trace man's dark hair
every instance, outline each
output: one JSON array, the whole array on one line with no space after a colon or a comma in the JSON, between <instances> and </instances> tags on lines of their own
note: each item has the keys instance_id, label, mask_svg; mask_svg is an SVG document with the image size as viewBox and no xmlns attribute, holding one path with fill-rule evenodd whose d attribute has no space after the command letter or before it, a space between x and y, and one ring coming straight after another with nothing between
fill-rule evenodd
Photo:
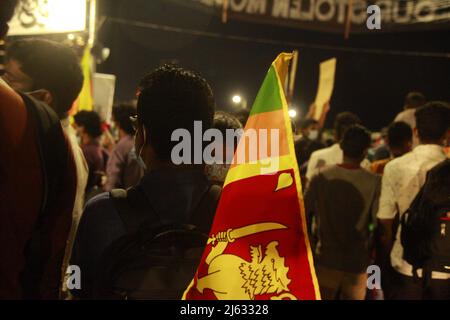
<instances>
[{"instance_id":1,"label":"man's dark hair","mask_svg":"<svg viewBox=\"0 0 450 320\"><path fill-rule=\"evenodd\" d=\"M226 112L221 111L217 111L214 115L213 126L216 129L220 130L225 137L226 133L227 128L228 129L232 129L236 130L242 128L242 125L238 118Z\"/></svg>"},{"instance_id":2,"label":"man's dark hair","mask_svg":"<svg viewBox=\"0 0 450 320\"><path fill-rule=\"evenodd\" d=\"M241 123L238 119L238 118L231 114L226 112L221 111L217 111L214 115L213 126L213 128L217 129L222 133L223 137L226 137L226 130L229 129L238 130L243 128L242 124ZM236 148L239 142L239 139L236 135L232 143L234 143L234 147ZM231 141L224 141L225 145L227 143L231 143Z\"/></svg>"},{"instance_id":3,"label":"man's dark hair","mask_svg":"<svg viewBox=\"0 0 450 320\"><path fill-rule=\"evenodd\" d=\"M411 128L406 122L398 121L400 122L395 122L391 124L388 128L388 133L387 135L390 148L402 148L408 143L412 142L413 137L413 133Z\"/></svg>"},{"instance_id":4,"label":"man's dark hair","mask_svg":"<svg viewBox=\"0 0 450 320\"><path fill-rule=\"evenodd\" d=\"M434 142L439 140L443 138L449 128L450 120L450 108L448 103L444 102L429 102L424 106L418 109L415 114L416 118L416 125L418 132L419 137L421 141L430 142Z\"/></svg>"},{"instance_id":5,"label":"man's dark hair","mask_svg":"<svg viewBox=\"0 0 450 320\"><path fill-rule=\"evenodd\" d=\"M77 126L84 127L84 129L89 136L94 139L100 137L102 134L101 121L99 116L97 112L91 111L81 111L74 115L74 120Z\"/></svg>"},{"instance_id":6,"label":"man's dark hair","mask_svg":"<svg viewBox=\"0 0 450 320\"><path fill-rule=\"evenodd\" d=\"M300 129L306 129L312 125L317 125L318 123L318 121L314 119L310 118L303 120L300 122Z\"/></svg>"},{"instance_id":7,"label":"man's dark hair","mask_svg":"<svg viewBox=\"0 0 450 320\"><path fill-rule=\"evenodd\" d=\"M371 144L371 135L369 131L364 127L358 124L349 127L345 132L343 138L341 142L341 147L345 156L349 157L353 159L358 159L363 157L365 150L369 148Z\"/></svg>"},{"instance_id":8,"label":"man's dark hair","mask_svg":"<svg viewBox=\"0 0 450 320\"><path fill-rule=\"evenodd\" d=\"M74 51L69 47L53 41L38 39L26 39L14 42L8 47L6 56L7 60L15 60L20 64L22 72L29 76L33 82L33 86L32 90L46 89L52 94L54 101L53 106L60 119L64 119L81 90L83 82L83 76L79 61Z\"/></svg>"},{"instance_id":9,"label":"man's dark hair","mask_svg":"<svg viewBox=\"0 0 450 320\"><path fill-rule=\"evenodd\" d=\"M121 103L113 108L112 112L113 116L113 120L118 123L119 127L129 135L134 135L135 131L131 119L130 121L130 117L134 116L138 113L136 108L133 104L129 103Z\"/></svg>"},{"instance_id":10,"label":"man's dark hair","mask_svg":"<svg viewBox=\"0 0 450 320\"><path fill-rule=\"evenodd\" d=\"M8 28L7 24L11 19L13 16L16 7L18 3L18 0L0 0L2 1L0 13L0 39L2 38L6 35Z\"/></svg>"},{"instance_id":11,"label":"man's dark hair","mask_svg":"<svg viewBox=\"0 0 450 320\"><path fill-rule=\"evenodd\" d=\"M356 115L350 112L342 112L337 115L334 124L334 126L336 137L338 141L336 142L340 142L342 139L346 130L351 126L357 124L361 124L361 122L360 118Z\"/></svg>"},{"instance_id":12,"label":"man's dark hair","mask_svg":"<svg viewBox=\"0 0 450 320\"><path fill-rule=\"evenodd\" d=\"M426 103L426 99L424 95L422 93L418 92L411 92L409 93L408 93L405 99L405 103L404 103L407 108L411 108L413 109L418 108L422 106Z\"/></svg>"},{"instance_id":13,"label":"man's dark hair","mask_svg":"<svg viewBox=\"0 0 450 320\"><path fill-rule=\"evenodd\" d=\"M247 109L242 109L234 113L234 114L237 118L242 124L244 126L245 126L247 122L250 115L250 111Z\"/></svg>"},{"instance_id":14,"label":"man's dark hair","mask_svg":"<svg viewBox=\"0 0 450 320\"><path fill-rule=\"evenodd\" d=\"M179 67L165 65L157 69L145 77L145 81L140 81L146 85L142 89L138 101L137 112L140 123L144 125L149 134L149 141L159 159L163 161L170 161L171 157L171 150L179 143L171 140L172 133L177 129L185 129L189 131L192 137L194 137L194 121L201 121L203 130L211 129L213 122L215 103L212 91L206 80L197 74Z\"/></svg>"}]
</instances>

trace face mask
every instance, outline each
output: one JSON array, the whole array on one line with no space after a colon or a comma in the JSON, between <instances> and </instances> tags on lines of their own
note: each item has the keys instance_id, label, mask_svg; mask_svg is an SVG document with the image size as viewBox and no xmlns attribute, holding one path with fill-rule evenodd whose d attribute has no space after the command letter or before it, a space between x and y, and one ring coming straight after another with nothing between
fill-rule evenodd
<instances>
[{"instance_id":1,"label":"face mask","mask_svg":"<svg viewBox=\"0 0 450 320\"><path fill-rule=\"evenodd\" d=\"M308 135L308 138L311 140L316 140L319 136L319 131L317 130L311 130Z\"/></svg>"},{"instance_id":2,"label":"face mask","mask_svg":"<svg viewBox=\"0 0 450 320\"><path fill-rule=\"evenodd\" d=\"M225 164L212 164L206 166L206 170L209 180L216 181L225 181L229 169L229 165Z\"/></svg>"},{"instance_id":3,"label":"face mask","mask_svg":"<svg viewBox=\"0 0 450 320\"><path fill-rule=\"evenodd\" d=\"M136 155L137 155L137 157L136 159L140 167L145 171L147 171L147 166L144 161L142 157L142 155L143 149L146 143L146 136L145 129L143 129L143 143L137 151L135 148L135 153L138 152Z\"/></svg>"}]
</instances>

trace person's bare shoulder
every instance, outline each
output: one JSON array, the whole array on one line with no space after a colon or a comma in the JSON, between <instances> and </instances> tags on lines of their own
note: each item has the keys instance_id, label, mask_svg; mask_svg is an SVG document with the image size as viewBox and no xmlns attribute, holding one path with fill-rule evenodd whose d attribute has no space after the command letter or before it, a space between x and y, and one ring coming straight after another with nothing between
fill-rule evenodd
<instances>
[{"instance_id":1,"label":"person's bare shoulder","mask_svg":"<svg viewBox=\"0 0 450 320\"><path fill-rule=\"evenodd\" d=\"M14 121L20 121L20 119L25 119L26 112L26 108L23 100L21 96L11 88L4 81L0 79L0 121L9 122L13 121L17 124L18 123Z\"/></svg>"}]
</instances>

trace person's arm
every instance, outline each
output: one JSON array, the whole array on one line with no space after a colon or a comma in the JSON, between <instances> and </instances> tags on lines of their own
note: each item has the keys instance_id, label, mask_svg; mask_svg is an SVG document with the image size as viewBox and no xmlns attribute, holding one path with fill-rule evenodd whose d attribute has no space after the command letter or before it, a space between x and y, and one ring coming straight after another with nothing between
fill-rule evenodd
<instances>
[{"instance_id":1,"label":"person's arm","mask_svg":"<svg viewBox=\"0 0 450 320\"><path fill-rule=\"evenodd\" d=\"M103 133L103 139L102 144L105 149L110 153L113 151L116 146L116 143L108 127Z\"/></svg>"},{"instance_id":2,"label":"person's arm","mask_svg":"<svg viewBox=\"0 0 450 320\"><path fill-rule=\"evenodd\" d=\"M318 121L319 123L319 128L322 129L323 129L325 124L326 118L330 110L330 103L328 102L326 102L323 107L323 111Z\"/></svg>"},{"instance_id":3,"label":"person's arm","mask_svg":"<svg viewBox=\"0 0 450 320\"><path fill-rule=\"evenodd\" d=\"M5 149L0 151L4 151L15 148L20 146L25 131L27 127L27 123L29 120L27 109L21 97L3 81L0 78L0 137L1 141L0 148ZM10 155L12 153L1 152L2 157Z\"/></svg>"},{"instance_id":4,"label":"person's arm","mask_svg":"<svg viewBox=\"0 0 450 320\"><path fill-rule=\"evenodd\" d=\"M72 253L70 259L70 266L76 266L81 272L81 287L68 287L73 298L78 299L89 299L92 297L93 283L92 258L93 253L91 249L94 243L91 243L91 231L93 227L91 219L92 211L90 203L88 203L80 221L72 249Z\"/></svg>"},{"instance_id":5,"label":"person's arm","mask_svg":"<svg viewBox=\"0 0 450 320\"><path fill-rule=\"evenodd\" d=\"M370 209L369 226L370 238L369 247L371 252L375 252L376 255L376 234L378 227L377 215L379 208L379 201L381 190L381 176L376 176L376 184L371 205Z\"/></svg>"},{"instance_id":6,"label":"person's arm","mask_svg":"<svg viewBox=\"0 0 450 320\"><path fill-rule=\"evenodd\" d=\"M110 156L107 163L106 172L107 178L104 189L106 191L110 191L113 189L123 185L122 176L122 171L125 165L126 160L122 151L121 152L120 144L117 144Z\"/></svg>"},{"instance_id":7,"label":"person's arm","mask_svg":"<svg viewBox=\"0 0 450 320\"><path fill-rule=\"evenodd\" d=\"M393 229L394 219L397 213L396 196L393 184L393 179L392 175L395 169L389 166L389 163L385 170L382 180L381 193L379 203L379 208L377 214L378 221L377 236L377 261L381 267L389 265L389 258L393 243Z\"/></svg>"},{"instance_id":8,"label":"person's arm","mask_svg":"<svg viewBox=\"0 0 450 320\"><path fill-rule=\"evenodd\" d=\"M36 126L21 97L0 79L0 299L23 299L23 293L19 275L25 267L25 258L24 253L26 245L29 240L41 206L43 177L41 172L41 165L38 148L36 141Z\"/></svg>"},{"instance_id":9,"label":"person's arm","mask_svg":"<svg viewBox=\"0 0 450 320\"><path fill-rule=\"evenodd\" d=\"M309 106L308 113L305 115L305 119L313 119L315 114L316 107L315 103L313 103Z\"/></svg>"},{"instance_id":10,"label":"person's arm","mask_svg":"<svg viewBox=\"0 0 450 320\"><path fill-rule=\"evenodd\" d=\"M328 112L329 114L330 108L330 103L328 102L326 102L323 107L323 110L321 115L319 119L318 120L319 124L319 128L322 129L324 126L326 119ZM314 119L315 117L316 107L315 103L312 103L309 107L308 113L306 114L305 119Z\"/></svg>"},{"instance_id":11,"label":"person's arm","mask_svg":"<svg viewBox=\"0 0 450 320\"><path fill-rule=\"evenodd\" d=\"M311 155L310 159L308 160L306 176L306 182L309 183L316 172L318 160L316 152L313 152Z\"/></svg>"},{"instance_id":12,"label":"person's arm","mask_svg":"<svg viewBox=\"0 0 450 320\"><path fill-rule=\"evenodd\" d=\"M314 248L316 243L315 239L316 235L314 233L313 227L313 223L314 217L317 221L317 217L315 217L317 209L316 205L317 201L317 187L319 176L314 176L306 189L304 198L305 206L305 215L309 238L310 236L311 247Z\"/></svg>"}]
</instances>

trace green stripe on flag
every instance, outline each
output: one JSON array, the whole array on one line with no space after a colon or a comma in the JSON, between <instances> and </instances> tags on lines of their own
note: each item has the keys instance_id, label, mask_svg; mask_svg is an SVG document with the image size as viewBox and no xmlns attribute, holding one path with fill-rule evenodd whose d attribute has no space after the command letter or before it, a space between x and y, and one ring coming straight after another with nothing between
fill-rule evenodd
<instances>
[{"instance_id":1,"label":"green stripe on flag","mask_svg":"<svg viewBox=\"0 0 450 320\"><path fill-rule=\"evenodd\" d=\"M282 109L282 103L280 95L279 84L275 68L272 65L259 91L251 111L250 116L257 114L262 113L279 110Z\"/></svg>"}]
</instances>

